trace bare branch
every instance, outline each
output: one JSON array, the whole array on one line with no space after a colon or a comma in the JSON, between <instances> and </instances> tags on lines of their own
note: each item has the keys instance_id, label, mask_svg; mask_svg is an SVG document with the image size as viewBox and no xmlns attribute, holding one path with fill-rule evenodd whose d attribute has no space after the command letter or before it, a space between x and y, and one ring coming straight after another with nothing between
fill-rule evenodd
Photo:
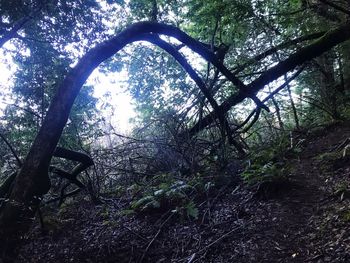
<instances>
[{"instance_id":1,"label":"bare branch","mask_svg":"<svg viewBox=\"0 0 350 263\"><path fill-rule=\"evenodd\" d=\"M248 86L249 93L255 94L264 87L264 86L282 76L297 66L318 56L339 44L349 39L350 37L350 22L348 22L334 29L330 30L315 42L306 46L295 53L289 56L286 60L282 61L275 66L269 69L259 77L250 83ZM240 92L233 94L219 106L225 112L229 111L234 106L246 99L247 97L245 93L240 91ZM187 132L192 136L212 123L215 117L214 113L210 113L200 121L197 123Z\"/></svg>"},{"instance_id":2,"label":"bare branch","mask_svg":"<svg viewBox=\"0 0 350 263\"><path fill-rule=\"evenodd\" d=\"M348 10L344 8L343 7L336 4L327 0L318 0L321 2L331 7L332 7L337 10L348 15L350 15L350 10Z\"/></svg>"},{"instance_id":3,"label":"bare branch","mask_svg":"<svg viewBox=\"0 0 350 263\"><path fill-rule=\"evenodd\" d=\"M22 162L18 156L15 150L10 143L2 133L0 133L0 137L5 143L9 148L16 160L20 168L22 166Z\"/></svg>"},{"instance_id":4,"label":"bare branch","mask_svg":"<svg viewBox=\"0 0 350 263\"><path fill-rule=\"evenodd\" d=\"M235 70L234 68L234 74L238 74L246 68L271 55L282 49L286 48L292 45L295 45L302 42L311 40L316 39L322 36L327 32L323 31L321 32L314 33L307 35L303 36L284 42L278 45L267 50L262 53L255 56L248 61L242 65L238 66Z\"/></svg>"}]
</instances>

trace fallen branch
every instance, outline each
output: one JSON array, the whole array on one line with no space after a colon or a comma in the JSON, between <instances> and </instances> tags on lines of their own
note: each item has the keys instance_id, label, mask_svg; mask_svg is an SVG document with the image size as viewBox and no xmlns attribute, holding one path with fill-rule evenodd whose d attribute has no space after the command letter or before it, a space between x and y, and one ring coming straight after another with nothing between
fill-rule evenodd
<instances>
[{"instance_id":1,"label":"fallen branch","mask_svg":"<svg viewBox=\"0 0 350 263\"><path fill-rule=\"evenodd\" d=\"M207 250L214 245L218 243L225 238L231 234L239 229L243 228L243 225L239 226L238 226L229 231L220 237L203 248L201 249L197 252L194 254L199 254ZM252 220L250 220L246 223L248 223Z\"/></svg>"},{"instance_id":2,"label":"fallen branch","mask_svg":"<svg viewBox=\"0 0 350 263\"><path fill-rule=\"evenodd\" d=\"M164 226L171 218L174 214L175 213L171 213L167 218L161 225L159 229L152 239L148 244L140 260L139 261L140 263L144 262L143 260L147 253L149 249L161 232L163 227L164 227Z\"/></svg>"}]
</instances>

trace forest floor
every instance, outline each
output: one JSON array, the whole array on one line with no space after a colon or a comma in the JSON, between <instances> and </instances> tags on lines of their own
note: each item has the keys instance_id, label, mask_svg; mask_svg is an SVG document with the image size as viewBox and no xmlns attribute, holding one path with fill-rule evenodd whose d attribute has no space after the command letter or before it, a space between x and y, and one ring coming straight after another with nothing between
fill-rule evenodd
<instances>
[{"instance_id":1,"label":"forest floor","mask_svg":"<svg viewBox=\"0 0 350 263\"><path fill-rule=\"evenodd\" d=\"M249 187L243 182L220 189L215 195L208 198L199 208L199 218L195 220L181 220L170 213L161 214L156 216L121 216L119 212L129 206L129 200L111 198L105 199L102 205L94 205L86 200L73 204L57 216L53 216L45 232L36 227L17 254L17 258L14 262L190 262L350 262L350 159L345 146L349 144L350 132L350 124L338 124L327 128L318 133L305 137L303 151L297 156L290 157L287 161L289 168L288 180L258 187Z\"/></svg>"}]
</instances>

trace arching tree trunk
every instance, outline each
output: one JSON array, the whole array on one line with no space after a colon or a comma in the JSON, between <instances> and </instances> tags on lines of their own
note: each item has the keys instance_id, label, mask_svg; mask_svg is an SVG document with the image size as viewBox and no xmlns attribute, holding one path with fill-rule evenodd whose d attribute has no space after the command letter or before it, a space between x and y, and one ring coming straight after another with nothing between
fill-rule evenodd
<instances>
[{"instance_id":1,"label":"arching tree trunk","mask_svg":"<svg viewBox=\"0 0 350 263\"><path fill-rule=\"evenodd\" d=\"M215 65L219 67L223 70L227 70L220 62L212 51L177 28L172 26L151 22L140 22L132 25L128 28L109 40L102 43L89 51L86 55L82 57L77 65L71 69L53 98L43 123L17 176L9 199L4 202L0 208L0 236L5 237L9 240L20 237L22 233L25 233L34 217L43 195L47 193L50 188L50 183L48 175L48 170L51 159L64 127L68 119L69 114L75 99L84 83L95 68L101 63L115 54L129 43L142 40L153 42L161 47L162 45L159 41L158 33L174 37ZM200 86L202 92L210 100L205 91L205 87ZM231 75L231 80L239 83L239 80ZM191 68L185 68L190 74L192 76ZM216 113L216 117L222 116L222 114Z\"/></svg>"}]
</instances>

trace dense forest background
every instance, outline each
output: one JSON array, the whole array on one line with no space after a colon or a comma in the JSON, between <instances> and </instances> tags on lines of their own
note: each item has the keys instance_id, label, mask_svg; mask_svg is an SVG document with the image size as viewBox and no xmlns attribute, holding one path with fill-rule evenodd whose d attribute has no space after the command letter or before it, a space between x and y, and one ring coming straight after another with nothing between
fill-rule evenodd
<instances>
[{"instance_id":1,"label":"dense forest background","mask_svg":"<svg viewBox=\"0 0 350 263\"><path fill-rule=\"evenodd\" d=\"M239 0L168 0L67 0L0 0L0 64L11 72L11 81L0 83L0 231L3 260L14 257L10 252L20 248L23 242L40 239L33 231L43 230L50 233L51 219L79 207L87 214L90 208L83 209L85 202L99 209L99 219L104 212L103 224L110 227L115 218L161 217L159 232L148 241L142 253L135 254L138 261L161 262L154 254L147 260L148 252L166 223L193 222L213 224L211 210L225 192L254 191L254 196L271 196L290 184L291 164L288 158L299 159L311 133L350 120L350 78L350 2L345 0ZM107 93L103 98L94 97L94 83L89 76L93 73L110 79L119 87L122 79L125 92L133 98L135 113L127 133L122 132L112 116L126 114ZM343 158L348 155L349 142L340 131L337 152ZM202 259L196 255L201 251L190 255L182 262L191 262Z\"/></svg>"}]
</instances>

